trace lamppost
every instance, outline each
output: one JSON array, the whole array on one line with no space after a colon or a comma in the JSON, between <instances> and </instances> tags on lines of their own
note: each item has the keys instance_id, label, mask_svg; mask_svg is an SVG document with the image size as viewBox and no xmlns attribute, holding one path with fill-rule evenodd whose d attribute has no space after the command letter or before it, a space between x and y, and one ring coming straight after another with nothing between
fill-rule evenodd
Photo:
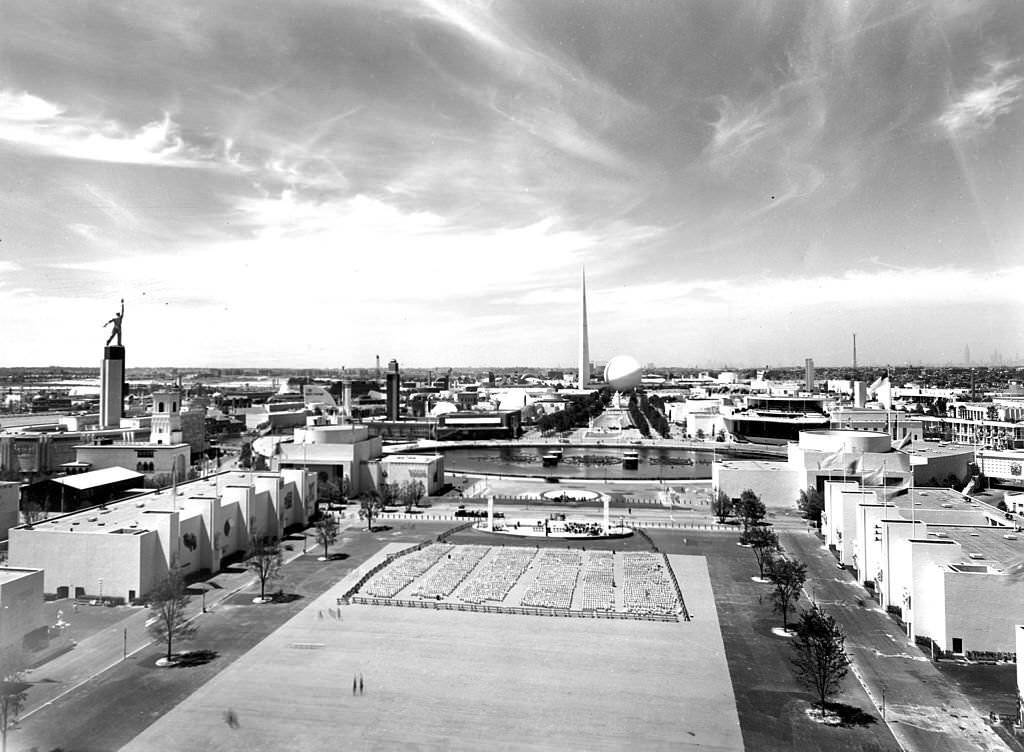
<instances>
[{"instance_id":1,"label":"lamppost","mask_svg":"<svg viewBox=\"0 0 1024 752\"><path fill-rule=\"evenodd\" d=\"M102 604L103 596L103 580L102 578L98 578L99 594L99 599Z\"/></svg>"}]
</instances>

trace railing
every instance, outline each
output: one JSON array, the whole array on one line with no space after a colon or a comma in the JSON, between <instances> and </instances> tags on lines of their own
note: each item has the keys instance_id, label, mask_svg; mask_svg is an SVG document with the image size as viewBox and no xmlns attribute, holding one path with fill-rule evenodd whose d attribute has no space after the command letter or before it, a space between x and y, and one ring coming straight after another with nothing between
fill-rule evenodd
<instances>
[{"instance_id":1,"label":"railing","mask_svg":"<svg viewBox=\"0 0 1024 752\"><path fill-rule=\"evenodd\" d=\"M423 541L393 554L388 555L360 577L355 584L348 588L337 600L338 605L352 602L355 594L370 578L397 559L436 543L443 543L451 536L472 526L474 522L469 522L454 527L442 532L433 540Z\"/></svg>"},{"instance_id":2,"label":"railing","mask_svg":"<svg viewBox=\"0 0 1024 752\"><path fill-rule=\"evenodd\" d=\"M688 622L692 619L689 613L679 584L673 568L670 563L666 554L662 553L662 557L678 597L681 608L681 612L684 620Z\"/></svg>"},{"instance_id":3,"label":"railing","mask_svg":"<svg viewBox=\"0 0 1024 752\"><path fill-rule=\"evenodd\" d=\"M496 606L429 600L380 599L357 595L353 595L348 599L349 603L366 605L389 606L482 613L509 614L554 617L626 620L641 620L663 622L679 622L678 616L673 615L651 614L632 614L602 611L575 611L567 609L554 609L530 607L514 607Z\"/></svg>"}]
</instances>

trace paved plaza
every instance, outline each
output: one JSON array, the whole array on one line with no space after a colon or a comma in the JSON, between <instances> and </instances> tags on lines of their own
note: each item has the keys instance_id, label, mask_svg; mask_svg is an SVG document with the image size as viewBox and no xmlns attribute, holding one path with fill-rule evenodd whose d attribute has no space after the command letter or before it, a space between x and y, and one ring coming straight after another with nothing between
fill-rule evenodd
<instances>
[{"instance_id":1,"label":"paved plaza","mask_svg":"<svg viewBox=\"0 0 1024 752\"><path fill-rule=\"evenodd\" d=\"M324 595L135 738L124 750L381 749L515 749L586 750L657 749L743 750L743 742L705 559L697 556L671 556L671 561L696 617L690 622L579 619L351 605L338 608L335 600L358 572ZM363 676L365 694L353 693L353 679Z\"/></svg>"}]
</instances>

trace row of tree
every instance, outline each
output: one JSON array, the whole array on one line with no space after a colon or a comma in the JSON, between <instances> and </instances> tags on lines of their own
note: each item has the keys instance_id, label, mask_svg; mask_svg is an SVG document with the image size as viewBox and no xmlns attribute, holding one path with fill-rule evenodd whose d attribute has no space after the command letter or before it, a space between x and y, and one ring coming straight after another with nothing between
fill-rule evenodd
<instances>
[{"instance_id":1,"label":"row of tree","mask_svg":"<svg viewBox=\"0 0 1024 752\"><path fill-rule=\"evenodd\" d=\"M763 521L767 514L766 506L752 489L745 489L738 498L733 499L719 489L715 494L711 503L711 509L713 514L718 517L719 523L724 523L731 517L735 517L742 526L740 542L746 544L750 542L749 538L752 533Z\"/></svg>"},{"instance_id":2,"label":"row of tree","mask_svg":"<svg viewBox=\"0 0 1024 752\"><path fill-rule=\"evenodd\" d=\"M650 438L650 428L646 419L640 409L636 395L631 395L627 407L627 411L633 425L641 434L645 438Z\"/></svg>"},{"instance_id":3,"label":"row of tree","mask_svg":"<svg viewBox=\"0 0 1024 752\"><path fill-rule=\"evenodd\" d=\"M588 425L590 420L600 415L611 401L611 391L607 388L603 388L595 392L576 398L571 399L563 410L541 416L537 422L537 427L544 432L556 431L561 432Z\"/></svg>"},{"instance_id":4,"label":"row of tree","mask_svg":"<svg viewBox=\"0 0 1024 752\"><path fill-rule=\"evenodd\" d=\"M817 696L821 712L825 713L828 700L838 692L841 680L846 676L850 661L845 649L845 636L833 617L825 612L816 604L811 604L810 608L801 612L794 628L793 651L791 659L798 681ZM776 533L768 526L752 527L744 543L750 546L758 566L759 578L772 584L772 610L782 616L783 630L790 631L789 618L797 607L807 576L807 568L804 563L784 555Z\"/></svg>"},{"instance_id":5,"label":"row of tree","mask_svg":"<svg viewBox=\"0 0 1024 752\"><path fill-rule=\"evenodd\" d=\"M669 423L663 411L664 404L662 400L655 395L649 398L645 395L640 395L640 408L649 425L650 429L657 432L663 437L668 437L670 430Z\"/></svg>"}]
</instances>

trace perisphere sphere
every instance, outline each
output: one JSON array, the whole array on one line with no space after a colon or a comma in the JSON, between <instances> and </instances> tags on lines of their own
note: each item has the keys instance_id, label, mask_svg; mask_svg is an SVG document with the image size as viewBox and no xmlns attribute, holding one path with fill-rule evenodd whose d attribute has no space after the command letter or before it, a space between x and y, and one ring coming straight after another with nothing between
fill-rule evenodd
<instances>
[{"instance_id":1,"label":"perisphere sphere","mask_svg":"<svg viewBox=\"0 0 1024 752\"><path fill-rule=\"evenodd\" d=\"M642 372L639 362L633 357L626 355L617 355L610 359L606 365L604 375L605 381L617 391L626 391L640 385Z\"/></svg>"}]
</instances>

